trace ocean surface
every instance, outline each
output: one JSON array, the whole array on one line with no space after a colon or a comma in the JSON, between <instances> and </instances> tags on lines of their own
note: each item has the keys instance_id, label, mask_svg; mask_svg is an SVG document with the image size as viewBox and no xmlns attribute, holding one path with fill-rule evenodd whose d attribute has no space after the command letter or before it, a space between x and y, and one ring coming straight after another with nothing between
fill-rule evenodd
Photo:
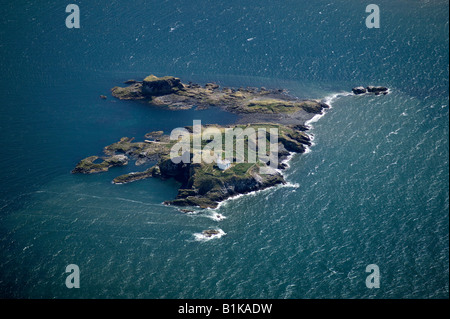
<instances>
[{"instance_id":1,"label":"ocean surface","mask_svg":"<svg viewBox=\"0 0 450 319\"><path fill-rule=\"evenodd\" d=\"M65 25L65 1L15 1L0 5L0 182L0 298L449 298L449 1L379 0L381 29L368 29L365 24L367 1L267 1L107 1L99 2L79 0L81 29L68 29ZM232 124L237 116L214 109L171 112L127 101L118 101L111 96L109 89L131 78L140 79L149 74L179 76L182 80L203 83L213 81L228 87L253 86L288 89L291 94L304 98L328 98L333 106L324 116L310 123L315 143L306 154L294 155L285 174L289 184L226 201L217 209L184 214L161 203L177 195L178 182L150 179L125 185L111 185L113 177L145 167L114 168L105 174L75 175L69 173L80 159L101 153L103 147L127 136L142 140L144 133L192 124L194 118L206 123ZM387 96L354 96L345 94L358 85L385 85L392 90ZM380 289L368 289L365 284L368 264L377 264L380 270ZM65 283L69 263L80 267L80 289L68 289ZM222 236L207 240L200 235L203 229L220 229Z\"/></svg>"}]
</instances>

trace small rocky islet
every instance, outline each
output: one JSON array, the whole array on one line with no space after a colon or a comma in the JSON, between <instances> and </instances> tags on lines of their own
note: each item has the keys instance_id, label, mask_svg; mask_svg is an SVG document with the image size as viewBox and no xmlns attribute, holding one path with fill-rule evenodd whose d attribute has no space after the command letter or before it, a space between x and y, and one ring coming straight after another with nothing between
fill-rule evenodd
<instances>
[{"instance_id":1,"label":"small rocky islet","mask_svg":"<svg viewBox=\"0 0 450 319\"><path fill-rule=\"evenodd\" d=\"M115 87L111 89L112 95L121 100L137 100L152 106L165 107L172 110L180 110L192 108L200 109L215 107L241 115L237 124L224 126L218 125L203 125L202 129L212 127L222 131L229 128L253 128L256 132L260 127L269 131L271 127L278 129L278 169L267 169L262 174L261 166L268 166L262 162L252 163L240 163L232 162L230 167L225 170L219 169L216 163L174 163L170 157L170 150L177 141L171 140L170 136L161 131L146 133L144 141L136 142L134 138L124 137L112 144L104 147L102 156L90 156L80 161L71 173L91 174L108 171L111 167L128 165L130 160L134 160L136 166L151 162L157 163L145 170L114 177L113 184L124 184L148 178L157 178L164 179L173 178L181 183L177 197L164 203L168 205L185 206L195 206L203 208L215 208L222 201L230 197L286 183L281 172L286 166L283 162L292 153L303 153L311 143L310 137L304 132L309 129L304 123L330 106L319 100L303 100L289 95L282 89L271 90L264 88L222 88L213 82L202 85L190 83L184 85L179 78L171 76L157 77L151 74L142 81L131 80L125 81L126 87ZM192 131L192 126L186 126L185 129ZM191 160L195 152L191 149ZM367 93L368 89L363 93L355 92L353 88L355 94ZM377 89L378 93L386 90Z\"/></svg>"},{"instance_id":2,"label":"small rocky islet","mask_svg":"<svg viewBox=\"0 0 450 319\"><path fill-rule=\"evenodd\" d=\"M141 100L154 105L164 106L170 109L187 109L195 107L198 109L204 109L212 106L219 107L227 111L240 114L274 114L283 113L292 114L301 110L305 111L308 113L320 114L323 108L327 108L329 106L319 100L302 100L286 94L285 90L279 89L254 88L250 87L244 88L230 88L226 87L222 88L217 84L213 83L207 83L203 86L189 82L188 84L182 83L180 79L172 76L157 77L151 74L142 81L129 80L125 82L129 86L123 87L117 87L112 88L111 92L114 97L123 100Z\"/></svg>"},{"instance_id":3,"label":"small rocky islet","mask_svg":"<svg viewBox=\"0 0 450 319\"><path fill-rule=\"evenodd\" d=\"M380 95L384 95L388 94L389 90L387 87L381 86L368 86L366 87L360 86L352 88L352 91L355 95L368 94Z\"/></svg>"},{"instance_id":4,"label":"small rocky islet","mask_svg":"<svg viewBox=\"0 0 450 319\"><path fill-rule=\"evenodd\" d=\"M204 230L202 233L205 237L210 238L212 237L220 234L220 231L215 229L206 229L208 230Z\"/></svg>"}]
</instances>

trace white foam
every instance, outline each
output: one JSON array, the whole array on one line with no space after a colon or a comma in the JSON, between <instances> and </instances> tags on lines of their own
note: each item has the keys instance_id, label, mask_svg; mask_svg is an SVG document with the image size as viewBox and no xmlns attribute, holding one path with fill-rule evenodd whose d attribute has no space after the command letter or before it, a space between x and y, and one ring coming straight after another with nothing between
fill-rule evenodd
<instances>
[{"instance_id":1,"label":"white foam","mask_svg":"<svg viewBox=\"0 0 450 319\"><path fill-rule=\"evenodd\" d=\"M254 196L258 194L259 193L265 192L270 190L273 188L285 188L283 187L292 188L298 188L301 186L297 183L292 183L288 182L284 184L278 184L267 188L261 189L256 190L251 192L236 195L228 198L218 203L218 205L216 209L218 209L223 205L230 201L239 199L240 198L244 196Z\"/></svg>"},{"instance_id":2,"label":"white foam","mask_svg":"<svg viewBox=\"0 0 450 319\"><path fill-rule=\"evenodd\" d=\"M305 121L305 125L310 126L311 123L314 123L321 119L326 113L326 112L321 113L323 114L317 114L312 118L309 120Z\"/></svg>"},{"instance_id":3,"label":"white foam","mask_svg":"<svg viewBox=\"0 0 450 319\"><path fill-rule=\"evenodd\" d=\"M294 152L289 152L289 154L285 160L281 161L281 164L285 164L289 169L290 165L289 163L293 157L296 153ZM276 170L279 171L281 174L281 170Z\"/></svg>"},{"instance_id":4,"label":"white foam","mask_svg":"<svg viewBox=\"0 0 450 319\"><path fill-rule=\"evenodd\" d=\"M286 184L283 184L278 187L296 188L299 188L300 186L300 184L296 183L287 182Z\"/></svg>"},{"instance_id":5,"label":"white foam","mask_svg":"<svg viewBox=\"0 0 450 319\"><path fill-rule=\"evenodd\" d=\"M216 209L220 209L221 206L225 204L225 203L229 201L238 199L239 198L244 196L245 195L250 195L251 193L255 193L259 191L261 190L258 190L258 191L254 191L250 193L242 194L238 194L230 197L218 203L218 207L217 205Z\"/></svg>"},{"instance_id":6,"label":"white foam","mask_svg":"<svg viewBox=\"0 0 450 319\"><path fill-rule=\"evenodd\" d=\"M227 218L223 215L217 212L215 209L208 208L197 212L189 213L191 214L195 214L201 217L205 217L211 219L215 221L221 221Z\"/></svg>"},{"instance_id":7,"label":"white foam","mask_svg":"<svg viewBox=\"0 0 450 319\"><path fill-rule=\"evenodd\" d=\"M324 103L328 104L331 108L335 100L339 98L339 97L346 96L354 95L354 93L350 92L342 92L338 93L332 94L328 96L323 99Z\"/></svg>"},{"instance_id":8,"label":"white foam","mask_svg":"<svg viewBox=\"0 0 450 319\"><path fill-rule=\"evenodd\" d=\"M221 221L227 218L225 216L214 211L212 211L211 214L206 215L206 217L207 217L215 221Z\"/></svg>"},{"instance_id":9,"label":"white foam","mask_svg":"<svg viewBox=\"0 0 450 319\"><path fill-rule=\"evenodd\" d=\"M302 154L307 154L313 151L311 149L309 146L305 146L305 152ZM313 147L313 144L312 145Z\"/></svg>"},{"instance_id":10,"label":"white foam","mask_svg":"<svg viewBox=\"0 0 450 319\"><path fill-rule=\"evenodd\" d=\"M235 200L241 197L246 196L254 195L260 192L262 192L272 188L272 187L268 187L270 188L261 189L247 193L243 194L239 194L228 198L218 203L217 210L228 201ZM342 92L338 93L335 93L325 97L322 101L327 104L331 108L334 101L340 97L353 95L353 92ZM317 114L311 119L305 122L306 127L311 123L317 122L321 118L327 113L323 111L323 114ZM273 187L283 187L298 188L301 186L297 183L292 183L288 182L285 184L278 184ZM297 153L293 152L290 152L286 159L280 163L286 164L288 169L290 167L289 163L293 157ZM311 147L315 145L313 142L310 147L305 146L305 152L302 154L306 154L311 152ZM284 176L283 170L276 169L277 172ZM314 134L308 134L312 141L314 138Z\"/></svg>"},{"instance_id":11,"label":"white foam","mask_svg":"<svg viewBox=\"0 0 450 319\"><path fill-rule=\"evenodd\" d=\"M221 238L223 236L227 234L221 229L214 229L218 231L218 234L214 234L210 236L208 236L202 233L195 233L193 234L196 241L209 241L209 240Z\"/></svg>"},{"instance_id":12,"label":"white foam","mask_svg":"<svg viewBox=\"0 0 450 319\"><path fill-rule=\"evenodd\" d=\"M284 171L288 168L290 168L290 164L289 163L293 157L296 153L294 152L289 152L289 154L286 159L282 160L280 164L285 164L286 166L286 168L284 169L276 169L274 170L283 176L283 177L285 176Z\"/></svg>"},{"instance_id":13,"label":"white foam","mask_svg":"<svg viewBox=\"0 0 450 319\"><path fill-rule=\"evenodd\" d=\"M335 93L328 96L321 100L325 103L331 108L333 107L333 103L340 97L345 96L349 96L354 94L351 92L342 92L338 93ZM314 123L321 119L326 113L326 111L323 111L322 114L318 114L309 120L305 122L305 125L309 126L312 123Z\"/></svg>"}]
</instances>

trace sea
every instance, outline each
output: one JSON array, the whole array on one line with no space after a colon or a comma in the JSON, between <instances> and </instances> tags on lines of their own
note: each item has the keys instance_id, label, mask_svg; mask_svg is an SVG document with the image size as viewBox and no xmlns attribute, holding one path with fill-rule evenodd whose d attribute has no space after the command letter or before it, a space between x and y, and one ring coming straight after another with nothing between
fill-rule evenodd
<instances>
[{"instance_id":1,"label":"sea","mask_svg":"<svg viewBox=\"0 0 450 319\"><path fill-rule=\"evenodd\" d=\"M20 1L2 1L0 8L0 289L0 298L175 299L181 298L280 299L408 299L449 298L449 2L440 0L378 0L380 28L368 28L366 8L372 1L352 0L217 1L207 0ZM161 202L175 198L180 184L173 180L149 179L119 186L110 183L115 176L149 167L130 165L91 175L70 174L73 167L84 157L102 154L102 148L125 136L143 140L146 132L161 130L168 134L173 128L192 124L194 119L207 123L232 124L238 116L216 109L171 111L132 101L120 101L111 96L110 89L129 79L139 80L150 74L178 76L184 82L215 82L221 86L283 88L296 97L324 99L332 106L324 115L309 122L313 143L307 153L294 155L284 173L288 184L226 200L218 208L184 213ZM352 86L382 85L390 88L388 96L351 95ZM80 28L66 28L67 4L77 3L80 14ZM68 265L79 266L79 288L67 288L71 273L65 271ZM201 235L204 229L217 229L219 234L210 238ZM368 270L367 266L376 264L379 276ZM369 285L377 279L378 287Z\"/></svg>"}]
</instances>

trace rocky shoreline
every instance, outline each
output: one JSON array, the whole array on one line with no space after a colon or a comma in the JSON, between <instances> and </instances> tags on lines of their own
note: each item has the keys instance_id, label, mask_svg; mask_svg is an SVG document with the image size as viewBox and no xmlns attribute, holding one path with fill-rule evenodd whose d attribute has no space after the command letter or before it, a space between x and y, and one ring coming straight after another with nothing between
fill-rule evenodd
<instances>
[{"instance_id":1,"label":"rocky shoreline","mask_svg":"<svg viewBox=\"0 0 450 319\"><path fill-rule=\"evenodd\" d=\"M134 138L124 137L117 142L103 148L103 156L90 156L80 161L71 173L91 174L108 171L111 167L127 165L133 159L137 166L150 162L157 162L153 166L143 171L117 176L112 182L116 184L124 184L148 178L174 179L180 182L181 186L175 199L164 201L165 204L185 207L194 206L205 208L216 208L220 202L237 195L251 192L286 183L280 171L287 167L283 162L292 153L303 153L311 143L310 137L304 132L309 129L304 123L330 106L319 100L303 100L290 96L283 89L271 90L263 88L223 88L212 82L203 86L191 83L185 84L178 78L170 76L160 77L150 75L142 81L131 80L125 81L126 87L115 87L111 89L112 95L120 100L138 100L153 106L164 107L174 110L193 108L200 109L215 107L241 115L237 124L228 126L210 125L201 128L212 127L223 132L227 129L241 128L254 130L275 128L278 132L278 169L274 169L260 161L256 163L233 163L225 170L219 169L216 163L174 163L170 157L170 151L176 142L161 131L146 133L144 142L135 142ZM189 155L192 160L195 152L192 148ZM249 141L242 137L245 148ZM186 127L191 133L193 127ZM270 143L267 136L266 142Z\"/></svg>"},{"instance_id":2,"label":"rocky shoreline","mask_svg":"<svg viewBox=\"0 0 450 319\"><path fill-rule=\"evenodd\" d=\"M241 115L239 123L259 123L264 122L280 124L302 124L317 114L321 114L324 109L329 107L326 103L315 99L301 99L288 95L284 89L272 89L248 87L244 88L237 88L221 87L214 83L207 83L203 86L189 82L188 84L182 83L179 78L168 76L158 78L151 74L142 81L130 80L125 82L129 86L123 87L115 87L111 89L112 96L122 100L138 100L144 103L168 108L172 110L180 110L192 108L203 109L214 107L218 107L226 111Z\"/></svg>"},{"instance_id":3,"label":"rocky shoreline","mask_svg":"<svg viewBox=\"0 0 450 319\"><path fill-rule=\"evenodd\" d=\"M103 150L104 156L90 156L80 161L72 171L72 173L90 174L104 172L114 166L123 166L134 160L137 165L156 161L155 165L143 171L130 173L118 176L112 180L113 184L124 184L152 177L163 179L173 178L182 184L175 199L166 201L165 204L179 206L198 206L202 208L216 208L218 203L230 197L277 185L286 183L281 173L277 170L272 169L263 174L259 168L264 167L270 168L265 164L260 162L254 163L233 163L228 170L220 170L215 163L174 163L170 157L170 150L177 141L171 141L169 135L160 134L160 132L147 133L145 142L134 142L133 138L123 137L117 142L107 146ZM217 125L202 126L203 129L214 127L219 130L232 129L238 127L243 129L250 128L257 130L261 128L267 129L275 128L279 131L278 142L278 169L283 170L286 166L283 162L293 152L302 154L311 143L309 136L304 132L305 127L301 125L287 126L273 124L262 123L258 124L221 126ZM244 147L247 148L248 144L243 140ZM193 149L189 158L193 157ZM95 160L101 160L98 164Z\"/></svg>"}]
</instances>

